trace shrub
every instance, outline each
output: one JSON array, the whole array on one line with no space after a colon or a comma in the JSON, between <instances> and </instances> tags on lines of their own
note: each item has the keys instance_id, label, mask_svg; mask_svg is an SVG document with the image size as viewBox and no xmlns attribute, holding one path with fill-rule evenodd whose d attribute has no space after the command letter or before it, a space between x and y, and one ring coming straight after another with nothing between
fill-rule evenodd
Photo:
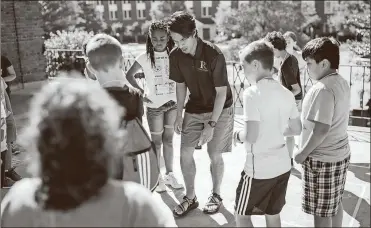
<instances>
[{"instance_id":1,"label":"shrub","mask_svg":"<svg viewBox=\"0 0 371 228\"><path fill-rule=\"evenodd\" d=\"M44 56L46 57L47 63L46 72L49 77L53 77L57 75L58 71L65 70L69 71L70 70L76 69L80 71L84 63L83 63L82 59L77 58L82 55L82 45L89 39L94 35L93 32L87 33L89 32L76 30L74 31L58 31L54 34L55 33L50 33L50 38L44 41L45 49Z\"/></svg>"},{"instance_id":2,"label":"shrub","mask_svg":"<svg viewBox=\"0 0 371 228\"><path fill-rule=\"evenodd\" d=\"M229 46L227 50L224 51L224 54L227 61L232 61L239 62L239 56L238 54L240 50L246 46L249 42L247 39L243 38L238 38L240 39L234 39L229 42Z\"/></svg>"}]
</instances>

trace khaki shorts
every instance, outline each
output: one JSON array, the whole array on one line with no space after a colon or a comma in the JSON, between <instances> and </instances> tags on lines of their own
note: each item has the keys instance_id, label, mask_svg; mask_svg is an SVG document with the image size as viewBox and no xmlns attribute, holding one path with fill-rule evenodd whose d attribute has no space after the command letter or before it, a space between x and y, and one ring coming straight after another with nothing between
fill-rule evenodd
<instances>
[{"instance_id":1,"label":"khaki shorts","mask_svg":"<svg viewBox=\"0 0 371 228\"><path fill-rule=\"evenodd\" d=\"M231 152L232 146L232 141L234 121L234 110L232 105L231 107L223 109L215 127L213 137L211 141L207 143L208 151L213 152L218 152L222 153L227 152ZM208 124L208 122L211 119L212 113L193 114L185 112L183 124L182 128L181 141L181 146L187 147L191 147L195 148L199 141L204 125Z\"/></svg>"}]
</instances>

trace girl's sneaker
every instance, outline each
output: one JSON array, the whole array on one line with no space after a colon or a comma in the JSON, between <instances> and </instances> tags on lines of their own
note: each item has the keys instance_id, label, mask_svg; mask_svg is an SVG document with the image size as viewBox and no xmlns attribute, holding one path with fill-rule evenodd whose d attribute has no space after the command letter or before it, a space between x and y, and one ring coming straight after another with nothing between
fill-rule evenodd
<instances>
[{"instance_id":1,"label":"girl's sneaker","mask_svg":"<svg viewBox=\"0 0 371 228\"><path fill-rule=\"evenodd\" d=\"M183 185L179 183L178 182L176 178L172 172L171 172L166 175L165 175L164 179L164 183L167 185L169 185L173 188L175 189L179 189L183 188Z\"/></svg>"},{"instance_id":2,"label":"girl's sneaker","mask_svg":"<svg viewBox=\"0 0 371 228\"><path fill-rule=\"evenodd\" d=\"M166 192L166 186L162 177L163 176L160 176L159 181L159 183L155 190L155 191L159 193Z\"/></svg>"}]
</instances>

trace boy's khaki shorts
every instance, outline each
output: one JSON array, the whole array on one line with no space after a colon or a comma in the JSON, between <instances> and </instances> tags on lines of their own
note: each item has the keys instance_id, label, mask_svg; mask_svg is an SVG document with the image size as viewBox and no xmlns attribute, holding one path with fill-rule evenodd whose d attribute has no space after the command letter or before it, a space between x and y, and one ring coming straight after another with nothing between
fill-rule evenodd
<instances>
[{"instance_id":1,"label":"boy's khaki shorts","mask_svg":"<svg viewBox=\"0 0 371 228\"><path fill-rule=\"evenodd\" d=\"M207 143L208 151L211 152L217 152L222 153L227 152L231 152L232 146L232 142L234 122L234 111L233 106L223 109L223 110L216 124L214 131L213 137L211 141ZM187 147L191 147L195 148L199 141L204 125L208 124L208 121L210 121L212 113L193 114L185 112L184 117L182 129L181 140L181 146Z\"/></svg>"}]
</instances>

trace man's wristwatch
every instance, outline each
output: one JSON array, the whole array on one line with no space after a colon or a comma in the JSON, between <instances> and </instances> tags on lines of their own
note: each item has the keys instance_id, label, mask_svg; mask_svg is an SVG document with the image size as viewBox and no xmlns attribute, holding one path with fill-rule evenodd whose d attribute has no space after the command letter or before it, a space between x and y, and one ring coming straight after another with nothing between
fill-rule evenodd
<instances>
[{"instance_id":1,"label":"man's wristwatch","mask_svg":"<svg viewBox=\"0 0 371 228\"><path fill-rule=\"evenodd\" d=\"M212 126L210 127L215 128L216 124L216 122L214 121L208 121L209 126Z\"/></svg>"}]
</instances>

